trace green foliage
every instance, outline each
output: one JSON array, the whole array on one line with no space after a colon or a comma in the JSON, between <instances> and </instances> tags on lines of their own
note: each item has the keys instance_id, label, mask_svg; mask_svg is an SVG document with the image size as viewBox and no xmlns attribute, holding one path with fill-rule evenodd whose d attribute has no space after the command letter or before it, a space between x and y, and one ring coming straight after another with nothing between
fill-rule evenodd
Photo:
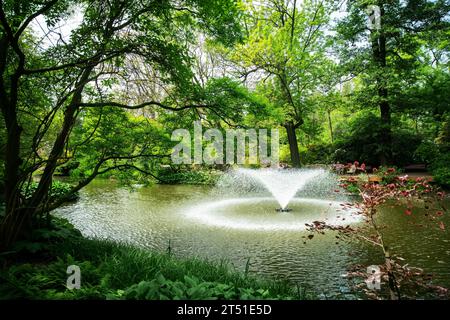
<instances>
[{"instance_id":1,"label":"green foliage","mask_svg":"<svg viewBox=\"0 0 450 320\"><path fill-rule=\"evenodd\" d=\"M377 169L376 174L378 176L382 179L382 183L384 184L388 184L393 183L396 179L397 177L401 175L401 170L400 170L396 167L390 167L382 166Z\"/></svg>"},{"instance_id":2,"label":"green foliage","mask_svg":"<svg viewBox=\"0 0 450 320\"><path fill-rule=\"evenodd\" d=\"M411 129L415 126L415 135L420 136L419 131L426 134L428 139L434 140L436 132L432 132L437 125L435 121L442 121L442 115L448 108L448 89L450 84L448 75L448 32L449 26L448 13L449 7L446 1L419 0L415 1L382 1L372 2L364 0L346 1L348 14L337 22L335 41L342 62L339 67L346 73L358 74L351 93L355 109L378 110L380 117L385 122L373 127L373 140L379 144L379 148L369 148L376 152L371 157L380 157L380 161L387 159L392 163L399 165L408 164L419 140L414 141ZM367 9L372 3L381 8L380 28L372 31L367 28ZM402 122L410 127L399 135L401 127L393 121L396 113L405 116ZM392 130L394 135L391 139L390 134ZM390 146L389 139L395 144ZM391 150L393 154L390 160Z\"/></svg>"},{"instance_id":3,"label":"green foliage","mask_svg":"<svg viewBox=\"0 0 450 320\"><path fill-rule=\"evenodd\" d=\"M265 280L257 278L232 270L227 262L213 262L201 260L196 258L178 259L169 255L103 240L91 240L73 235L65 241L58 242L51 246L47 260L41 262L17 263L0 271L0 299L22 298L31 299L172 299L180 298L193 299L213 298L218 299L238 298L243 299L275 299L304 298L308 296L300 296L289 282ZM82 274L80 290L70 290L65 287L67 277L66 270L68 265L79 265Z\"/></svg>"},{"instance_id":4,"label":"green foliage","mask_svg":"<svg viewBox=\"0 0 450 320\"><path fill-rule=\"evenodd\" d=\"M441 167L434 170L433 169L433 173L434 181L441 186L448 189L449 187L450 189L450 169L447 165L447 167Z\"/></svg>"},{"instance_id":5,"label":"green foliage","mask_svg":"<svg viewBox=\"0 0 450 320\"><path fill-rule=\"evenodd\" d=\"M346 188L347 191L353 194L359 194L360 192L359 188L357 183L349 183Z\"/></svg>"},{"instance_id":6,"label":"green foliage","mask_svg":"<svg viewBox=\"0 0 450 320\"><path fill-rule=\"evenodd\" d=\"M52 200L57 199L70 194L71 190L73 186L71 184L64 182L59 181L57 180L53 180L48 195L51 201ZM24 187L22 193L23 191L23 195L26 199L30 198L37 188L39 183L34 181ZM70 198L69 200L74 200L78 198L78 193L74 193Z\"/></svg>"},{"instance_id":7,"label":"green foliage","mask_svg":"<svg viewBox=\"0 0 450 320\"><path fill-rule=\"evenodd\" d=\"M381 155L386 152L384 144L380 143L383 132L386 128L380 118L371 113L362 113L349 124L345 124L347 129L342 129L334 144L335 151L334 160L345 163L352 162L356 159L367 164L376 166L380 165L379 160ZM393 133L393 141L392 156L393 162L400 166L410 164L414 162L414 152L421 141L420 137L402 128L398 128Z\"/></svg>"},{"instance_id":8,"label":"green foliage","mask_svg":"<svg viewBox=\"0 0 450 320\"><path fill-rule=\"evenodd\" d=\"M366 30L368 0L347 1L347 14L336 24L329 22L336 1L284 1L270 1L265 5L229 0L188 0L180 8L177 1L81 1L57 1L40 15L50 28L68 18L75 9L81 19L66 40L43 44L24 23L44 6L43 1L7 1L2 2L0 71L1 108L8 111L0 116L4 125L0 127L0 193L31 180L54 155L59 154L54 174L69 175L88 182L97 175L112 176L124 183L154 181L153 173L166 183L214 184L221 172L210 169L159 169L167 164L172 143L169 138L172 129L190 126L193 120L201 119L203 124L223 130L230 127L280 127L295 124L303 162L307 163L352 162L356 159L376 167L388 153L392 163L399 167L416 162L429 164L436 183L450 187L449 51L449 4L445 1L376 1L384 9L381 30ZM49 225L39 216L27 232L27 239L15 243L11 253L21 258L43 258L42 265L26 264L14 266L3 275L8 284L2 292L28 298L102 298L106 297L159 298L244 298L291 297L292 293L280 284L263 283L229 272L224 266L192 259L183 261L133 248L79 238L79 234L64 222L55 220ZM62 286L63 268L69 262L86 268L85 285L80 291L68 291ZM69 194L72 186L54 180L48 195L43 195L37 206ZM11 193L24 196L16 201L25 207L11 212L21 214L38 185L33 182ZM378 173L385 183L392 183L400 171L383 166ZM290 148L299 148L282 133L281 160L287 162ZM6 183L6 161L10 157L9 164L21 164L15 169L16 181ZM385 103L391 121L381 121L378 109ZM203 54L213 48L221 51L211 59L204 59ZM21 135L14 155L8 142ZM57 136L68 142L52 150ZM200 52L192 48L197 42L208 43ZM386 133L392 134L392 146L385 143ZM357 192L357 183L348 185L349 192ZM4 199L0 199L0 217L4 212ZM212 70L207 70L205 60L212 60ZM6 35L6 24L15 36ZM330 57L329 52L339 53L340 57ZM17 121L18 130L11 131ZM350 75L355 78L341 82Z\"/></svg>"},{"instance_id":9,"label":"green foliage","mask_svg":"<svg viewBox=\"0 0 450 320\"><path fill-rule=\"evenodd\" d=\"M417 148L414 153L414 160L419 163L431 164L439 155L439 150L438 146L434 143L430 141L422 141L422 142Z\"/></svg>"},{"instance_id":10,"label":"green foliage","mask_svg":"<svg viewBox=\"0 0 450 320\"><path fill-rule=\"evenodd\" d=\"M171 168L167 168L158 170L158 178L162 180L164 183L171 184L187 184L210 185L214 185L217 181L222 173L221 171L213 170L206 170L184 169L175 171Z\"/></svg>"},{"instance_id":11,"label":"green foliage","mask_svg":"<svg viewBox=\"0 0 450 320\"><path fill-rule=\"evenodd\" d=\"M415 163L414 154L415 151L420 144L422 139L420 135L402 127L403 126L399 126L393 129L393 133L392 138L393 139L392 146L392 157L390 162L400 167Z\"/></svg>"},{"instance_id":12,"label":"green foliage","mask_svg":"<svg viewBox=\"0 0 450 320\"><path fill-rule=\"evenodd\" d=\"M243 288L237 288L231 285L215 282L205 282L195 277L184 276L183 280L173 281L166 279L163 275L159 274L156 278L151 281L143 281L126 289L125 291L118 291L117 296L124 299L167 300L171 299L178 300L184 299L191 300L202 300L223 299L228 300L232 299L236 300L239 299L265 299L269 298L276 299L288 299L291 297L281 296L271 296L269 290L265 289Z\"/></svg>"},{"instance_id":13,"label":"green foliage","mask_svg":"<svg viewBox=\"0 0 450 320\"><path fill-rule=\"evenodd\" d=\"M66 163L62 165L57 167L54 174L58 176L70 176L73 170L77 169L80 164L79 162L72 160L71 160Z\"/></svg>"},{"instance_id":14,"label":"green foliage","mask_svg":"<svg viewBox=\"0 0 450 320\"><path fill-rule=\"evenodd\" d=\"M210 1L202 0L189 0L180 4L176 1L53 1L45 2L36 0L22 1L6 0L1 3L0 40L1 44L0 65L1 110L10 110L1 116L0 143L2 154L0 161L0 191L12 197L7 203L12 205L7 209L13 215L20 215L25 208L30 218L41 210L54 195L35 191L31 209L20 197L20 187L39 173L43 174L43 182L51 181L53 175L69 173L82 180L80 187L88 184L96 175L113 174L122 180L151 180L155 163L168 156L169 143L164 121L153 119L161 113L173 113L179 109L198 112L194 107L205 102L202 97L212 92L199 85L192 69L194 55L191 44L205 41L230 46L242 38L240 18L242 12L238 1L225 0ZM59 35L65 41L53 41L38 34L51 32L56 26L70 18L77 20ZM5 222L12 225L0 228L14 235L22 234L25 223L14 223L23 219L15 217ZM36 17L45 19L41 29L34 24ZM27 199L36 188L32 185L25 191ZM241 85L237 98L246 92ZM1 237L13 240L15 236L4 236L2 231ZM239 89L236 82L227 87ZM220 91L212 86L215 95ZM6 149L8 156L2 157Z\"/></svg>"},{"instance_id":15,"label":"green foliage","mask_svg":"<svg viewBox=\"0 0 450 320\"><path fill-rule=\"evenodd\" d=\"M75 128L71 143L78 146L76 155L73 160L79 165L71 171L71 175L76 178L87 178L98 173L102 173L106 176L114 176L124 183L132 181L144 182L148 176L145 172L153 172L155 166L162 162L165 155L170 154L171 143L168 135L161 123L142 116L134 115L120 108L105 107L98 109L92 109L85 111L83 121ZM103 161L101 167L97 168L99 161Z\"/></svg>"},{"instance_id":16,"label":"green foliage","mask_svg":"<svg viewBox=\"0 0 450 320\"><path fill-rule=\"evenodd\" d=\"M445 120L442 124L442 125L439 131L438 137L436 138L436 142L442 151L443 150L450 151L450 115L447 114L446 119L443 117ZM448 108L448 104L447 102L447 106ZM450 79L449 82L450 84Z\"/></svg>"},{"instance_id":17,"label":"green foliage","mask_svg":"<svg viewBox=\"0 0 450 320\"><path fill-rule=\"evenodd\" d=\"M205 104L211 106L207 111L211 120L227 119L236 123L244 123L246 114L262 118L268 115L268 109L270 105L263 97L252 93L239 82L228 78L218 78L216 79L212 79L207 82L205 88L202 93Z\"/></svg>"},{"instance_id":18,"label":"green foliage","mask_svg":"<svg viewBox=\"0 0 450 320\"><path fill-rule=\"evenodd\" d=\"M35 299L97 299L104 298L104 292L108 288L102 288L98 282L99 276L98 269L92 265L90 261L75 261L72 256L67 255L62 257L57 257L55 261L45 265L39 265L28 263L11 266L8 270L2 277L4 283L0 288L0 299L20 298ZM65 280L68 276L66 272L68 266L74 264L80 267L82 274L83 288L80 290L67 290ZM100 288L94 288L96 284Z\"/></svg>"},{"instance_id":19,"label":"green foliage","mask_svg":"<svg viewBox=\"0 0 450 320\"><path fill-rule=\"evenodd\" d=\"M441 153L435 158L430 167L435 182L445 188L450 188L450 153Z\"/></svg>"},{"instance_id":20,"label":"green foliage","mask_svg":"<svg viewBox=\"0 0 450 320\"><path fill-rule=\"evenodd\" d=\"M307 147L306 151L301 152L302 160L303 158L304 163L311 164L328 164L333 162L333 149L332 145L324 144L312 144Z\"/></svg>"},{"instance_id":21,"label":"green foliage","mask_svg":"<svg viewBox=\"0 0 450 320\"><path fill-rule=\"evenodd\" d=\"M32 231L28 238L26 239L15 242L11 249L11 253L27 256L37 256L41 254L46 255L46 252L50 250L55 246L65 241L71 241L81 236L80 232L71 225L67 220L53 217L50 222L40 221Z\"/></svg>"}]
</instances>

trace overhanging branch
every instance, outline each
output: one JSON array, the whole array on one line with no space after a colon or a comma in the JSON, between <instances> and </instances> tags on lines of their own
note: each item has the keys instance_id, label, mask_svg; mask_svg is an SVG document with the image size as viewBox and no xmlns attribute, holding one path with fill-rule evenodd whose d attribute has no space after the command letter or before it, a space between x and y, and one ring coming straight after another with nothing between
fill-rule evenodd
<instances>
[{"instance_id":1,"label":"overhanging branch","mask_svg":"<svg viewBox=\"0 0 450 320\"><path fill-rule=\"evenodd\" d=\"M97 102L79 103L78 106L81 107L116 107L133 110L140 109L149 106L156 106L167 110L174 111L180 111L188 109L197 108L210 108L213 106L211 105L199 104L195 104L187 105L179 107L172 107L157 101L148 101L143 103L135 105L129 105L116 102Z\"/></svg>"}]
</instances>

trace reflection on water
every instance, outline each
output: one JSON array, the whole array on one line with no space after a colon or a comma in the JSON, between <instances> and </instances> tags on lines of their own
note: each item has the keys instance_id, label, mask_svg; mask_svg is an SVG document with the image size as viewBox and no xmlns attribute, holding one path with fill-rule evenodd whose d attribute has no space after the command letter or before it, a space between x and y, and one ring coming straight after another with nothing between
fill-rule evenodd
<instances>
[{"instance_id":1,"label":"reflection on water","mask_svg":"<svg viewBox=\"0 0 450 320\"><path fill-rule=\"evenodd\" d=\"M324 293L329 297L336 297L347 290L348 282L343 276L350 265L360 263L369 265L381 262L379 252L364 244L336 242L336 234L329 232L324 235L317 235L311 240L305 241L306 231L295 228L237 228L232 225L218 225L203 223L201 219L193 219L187 213L200 204L224 200L218 192L211 192L211 188L199 186L176 186L158 185L136 189L132 192L116 186L112 181L97 180L81 191L81 196L78 202L59 208L56 213L69 219L85 236L110 239L137 244L144 247L165 251L170 244L173 253L178 256L196 256L212 259L225 259L242 271L250 258L250 271L276 278L287 278ZM400 208L385 208L380 218L390 226L385 232L392 251L404 258L410 265L420 267L434 274L436 283L450 288L450 236L447 230L440 230L436 223L425 223L423 211L416 209L412 216L406 216ZM306 219L299 213L289 214L282 218L289 224L295 224L294 219ZM250 214L263 215L256 204L243 203L248 209ZM271 203L262 202L259 208L267 208ZM450 219L444 216L444 223L450 227ZM305 212L309 206L318 204L303 204ZM230 220L237 214L230 210ZM273 216L284 214L273 211ZM292 206L303 206L294 202ZM274 217L270 216L266 222Z\"/></svg>"},{"instance_id":2,"label":"reflection on water","mask_svg":"<svg viewBox=\"0 0 450 320\"><path fill-rule=\"evenodd\" d=\"M363 218L356 212L342 212L342 202L307 198L298 198L290 200L288 212L279 212L276 201L272 198L258 197L250 197L248 198L233 198L208 202L202 202L183 210L184 215L189 218L196 219L198 223L228 228L254 231L269 230L281 232L284 231L304 231L307 224L311 224L315 221L324 221L332 225L346 225L353 223L360 222Z\"/></svg>"}]
</instances>

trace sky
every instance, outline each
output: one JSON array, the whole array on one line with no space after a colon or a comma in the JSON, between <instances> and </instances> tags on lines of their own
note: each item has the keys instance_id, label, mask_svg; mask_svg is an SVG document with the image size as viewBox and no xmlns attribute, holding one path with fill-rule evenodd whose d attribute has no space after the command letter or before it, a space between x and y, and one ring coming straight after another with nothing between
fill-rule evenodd
<instances>
[{"instance_id":1,"label":"sky","mask_svg":"<svg viewBox=\"0 0 450 320\"><path fill-rule=\"evenodd\" d=\"M69 39L72 31L78 27L81 24L83 17L82 11L77 8L65 19L58 22L56 26L50 29L45 20L44 16L40 15L31 22L29 27L33 32L33 34L38 38L37 42L42 49L50 47L57 43L60 39L60 38L67 42Z\"/></svg>"},{"instance_id":2,"label":"sky","mask_svg":"<svg viewBox=\"0 0 450 320\"><path fill-rule=\"evenodd\" d=\"M59 21L55 27L50 30L46 22L44 17L41 15L34 19L30 25L30 27L33 31L33 33L37 36L38 40L37 42L42 49L45 49L57 43L61 37L64 41L68 41L71 34L72 30L76 29L81 23L83 18L82 8L78 7L72 8L72 12L67 19ZM331 14L331 20L339 19L345 16L345 11L336 11ZM297 7L301 6L303 0L297 0ZM260 4L265 1L253 1L254 4ZM293 0L290 4L293 5Z\"/></svg>"}]
</instances>

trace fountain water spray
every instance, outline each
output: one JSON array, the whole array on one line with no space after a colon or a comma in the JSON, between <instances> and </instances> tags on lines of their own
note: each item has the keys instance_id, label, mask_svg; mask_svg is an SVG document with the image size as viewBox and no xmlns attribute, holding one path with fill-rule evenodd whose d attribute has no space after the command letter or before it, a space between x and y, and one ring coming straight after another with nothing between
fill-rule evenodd
<instances>
[{"instance_id":1,"label":"fountain water spray","mask_svg":"<svg viewBox=\"0 0 450 320\"><path fill-rule=\"evenodd\" d=\"M307 226L315 221L325 221L331 225L346 225L360 222L360 216L351 210L342 211L342 204L350 201L344 196L335 192L338 182L337 177L322 169L266 169L244 169L230 170L217 184L213 195L216 200L198 203L184 210L182 214L202 224L218 227L246 230L257 230L261 231L274 230L306 230ZM292 214L273 214L274 209L278 205L277 212L287 212L292 210ZM267 196L267 189L273 195Z\"/></svg>"},{"instance_id":2,"label":"fountain water spray","mask_svg":"<svg viewBox=\"0 0 450 320\"><path fill-rule=\"evenodd\" d=\"M247 169L238 169L237 173L250 177L264 186L273 196L276 199L280 206L276 211L283 212L292 211L286 207L299 190L302 190L307 182L326 172L322 169L261 169L257 170Z\"/></svg>"}]
</instances>

